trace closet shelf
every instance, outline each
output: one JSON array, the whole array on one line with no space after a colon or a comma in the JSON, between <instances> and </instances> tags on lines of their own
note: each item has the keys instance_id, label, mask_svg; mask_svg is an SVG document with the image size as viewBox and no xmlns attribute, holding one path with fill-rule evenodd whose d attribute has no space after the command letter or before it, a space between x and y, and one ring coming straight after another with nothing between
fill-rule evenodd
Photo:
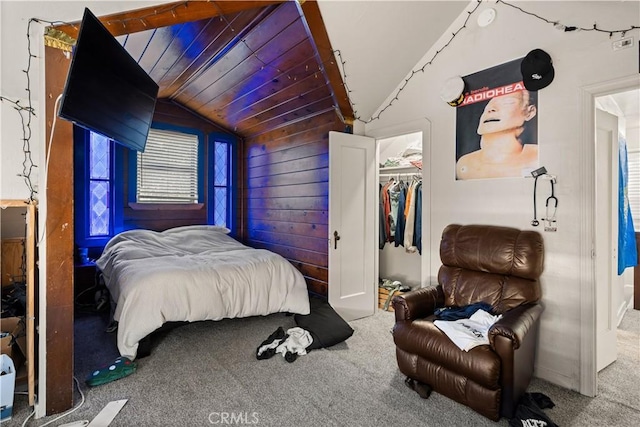
<instances>
[{"instance_id":1,"label":"closet shelf","mask_svg":"<svg viewBox=\"0 0 640 427\"><path fill-rule=\"evenodd\" d=\"M409 166L404 166L384 167L380 167L379 170L381 172L385 172L404 171L413 172L418 171L420 173L421 169L415 166L411 165Z\"/></svg>"}]
</instances>

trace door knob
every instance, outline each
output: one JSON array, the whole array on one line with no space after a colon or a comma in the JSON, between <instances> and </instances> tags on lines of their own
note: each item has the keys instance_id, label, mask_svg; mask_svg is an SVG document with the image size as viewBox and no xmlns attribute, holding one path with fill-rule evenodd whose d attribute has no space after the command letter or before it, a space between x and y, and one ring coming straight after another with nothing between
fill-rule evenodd
<instances>
[{"instance_id":1,"label":"door knob","mask_svg":"<svg viewBox=\"0 0 640 427\"><path fill-rule=\"evenodd\" d=\"M340 237L337 231L334 231L333 235L334 237L334 249L337 249L337 243L339 239L340 241Z\"/></svg>"}]
</instances>

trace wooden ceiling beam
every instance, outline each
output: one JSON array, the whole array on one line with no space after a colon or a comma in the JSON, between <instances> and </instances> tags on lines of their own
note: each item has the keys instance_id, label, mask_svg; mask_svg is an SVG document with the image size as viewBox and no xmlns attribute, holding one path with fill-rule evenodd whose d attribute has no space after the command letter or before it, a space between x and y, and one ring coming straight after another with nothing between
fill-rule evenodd
<instances>
[{"instance_id":1,"label":"wooden ceiling beam","mask_svg":"<svg viewBox=\"0 0 640 427\"><path fill-rule=\"evenodd\" d=\"M164 4L146 8L101 16L99 18L112 35L117 36L134 33L151 29L231 14L254 8L261 8L269 5L282 3L287 0L252 0L248 1L182 1ZM81 21L74 22L55 26L56 29L61 31L76 40Z\"/></svg>"},{"instance_id":2,"label":"wooden ceiling beam","mask_svg":"<svg viewBox=\"0 0 640 427\"><path fill-rule=\"evenodd\" d=\"M310 36L315 43L318 54L323 64L326 75L332 88L342 116L347 124L353 123L354 117L353 109L349 100L348 94L342 79L342 74L338 66L317 2L314 0L308 0L300 3L310 32Z\"/></svg>"}]
</instances>

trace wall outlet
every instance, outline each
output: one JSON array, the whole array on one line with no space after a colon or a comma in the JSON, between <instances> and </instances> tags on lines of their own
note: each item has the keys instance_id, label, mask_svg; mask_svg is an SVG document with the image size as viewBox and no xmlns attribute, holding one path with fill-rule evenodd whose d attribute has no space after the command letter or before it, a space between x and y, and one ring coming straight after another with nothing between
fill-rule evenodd
<instances>
[{"instance_id":1,"label":"wall outlet","mask_svg":"<svg viewBox=\"0 0 640 427\"><path fill-rule=\"evenodd\" d=\"M615 51L628 48L633 46L633 37L629 37L616 41L613 42L612 45L613 50Z\"/></svg>"}]
</instances>

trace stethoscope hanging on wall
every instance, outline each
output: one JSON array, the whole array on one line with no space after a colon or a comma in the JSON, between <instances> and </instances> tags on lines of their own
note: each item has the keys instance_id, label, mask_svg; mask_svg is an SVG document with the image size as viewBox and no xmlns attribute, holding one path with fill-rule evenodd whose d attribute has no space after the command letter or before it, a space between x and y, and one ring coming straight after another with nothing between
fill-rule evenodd
<instances>
[{"instance_id":1,"label":"stethoscope hanging on wall","mask_svg":"<svg viewBox=\"0 0 640 427\"><path fill-rule=\"evenodd\" d=\"M555 178L550 178L551 191L551 195L547 198L546 203L546 214L544 219L542 220L546 223L545 227L550 228L555 227L556 219L556 215L558 203L558 199L554 196L554 184ZM550 204L552 204L553 213L550 216Z\"/></svg>"},{"instance_id":2,"label":"stethoscope hanging on wall","mask_svg":"<svg viewBox=\"0 0 640 427\"><path fill-rule=\"evenodd\" d=\"M558 200L555 194L555 176L543 174L535 176L533 196L533 211L534 217L530 224L537 227L540 223L537 218L537 203L536 199L537 189L537 182L540 177L546 177L550 180L551 192L550 196L546 200L545 206L546 206L545 218L540 218L546 223L544 227L550 231L555 231L556 215L558 204Z\"/></svg>"}]
</instances>

